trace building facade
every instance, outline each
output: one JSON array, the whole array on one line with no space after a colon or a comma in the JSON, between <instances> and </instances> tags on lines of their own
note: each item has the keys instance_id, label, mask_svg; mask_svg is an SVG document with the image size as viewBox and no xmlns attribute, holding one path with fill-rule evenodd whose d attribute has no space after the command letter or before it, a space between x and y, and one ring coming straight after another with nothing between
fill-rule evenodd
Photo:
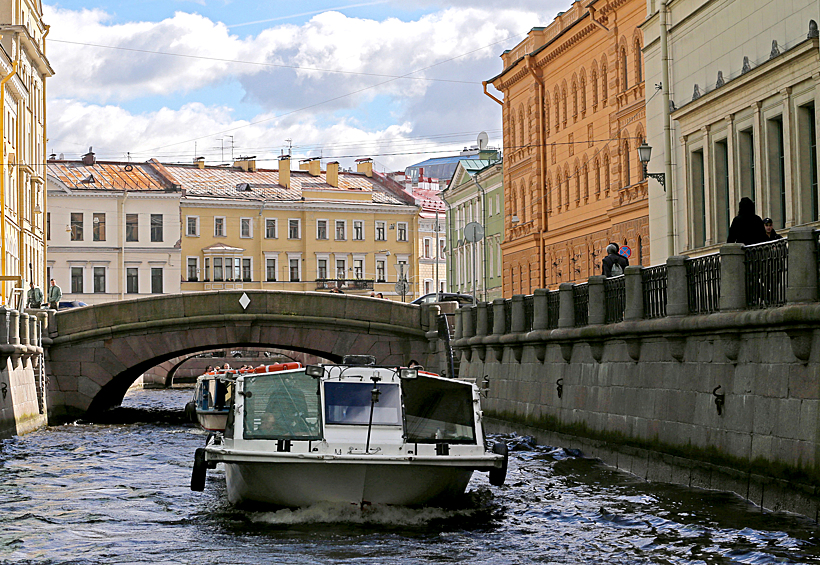
<instances>
[{"instance_id":1,"label":"building facade","mask_svg":"<svg viewBox=\"0 0 820 565\"><path fill-rule=\"evenodd\" d=\"M0 253L2 295L0 303L9 303L13 288L24 289L26 281L33 281L43 289L45 281L45 240L44 236L46 124L46 79L54 74L45 55L45 39L49 27L42 22L42 3L38 0L22 0L17 2L0 2L0 24L2 31L0 42L0 122L3 144L0 184Z\"/></svg>"},{"instance_id":2,"label":"building facade","mask_svg":"<svg viewBox=\"0 0 820 565\"><path fill-rule=\"evenodd\" d=\"M423 188L425 183L421 183L411 191L420 210L419 215L419 239L418 246L419 254L418 261L419 269L420 295L441 291L446 291L447 286L446 239L446 218L445 205L441 197L441 192L436 188Z\"/></svg>"},{"instance_id":3,"label":"building facade","mask_svg":"<svg viewBox=\"0 0 820 565\"><path fill-rule=\"evenodd\" d=\"M323 172L319 159L302 161L298 170L291 171L290 157L280 159L278 171L257 169L253 159L241 159L232 167L210 167L201 162L193 165L166 165L186 194L181 200L183 280L182 291L234 289L266 289L312 291L340 290L348 294L368 295L380 292L387 298L410 301L419 294L418 242L419 238L418 209L412 197L399 188L393 190L374 176L370 159L360 162L356 173L340 171L337 163L329 163ZM401 272L409 285L403 295L397 286Z\"/></svg>"},{"instance_id":4,"label":"building facade","mask_svg":"<svg viewBox=\"0 0 820 565\"><path fill-rule=\"evenodd\" d=\"M531 30L525 40L502 56L504 71L489 81L502 95L504 140L505 234L503 248L504 296L530 293L536 288L554 287L563 282L579 281L601 272L601 260L610 241L630 250L630 264L647 264L649 247L647 186L636 150L645 137L645 89L642 52L643 38L638 26L645 20L646 0L578 0L548 26Z\"/></svg>"},{"instance_id":5,"label":"building facade","mask_svg":"<svg viewBox=\"0 0 820 565\"><path fill-rule=\"evenodd\" d=\"M502 297L502 245L504 233L504 213L503 166L501 161L476 160L472 161L462 161L457 168L449 185L442 193L448 208L448 238L450 243L447 248L449 287L450 292L473 294L478 300L487 301ZM484 231L484 237L476 242L469 242L465 236L465 227L472 222L480 223Z\"/></svg>"},{"instance_id":6,"label":"building facade","mask_svg":"<svg viewBox=\"0 0 820 565\"><path fill-rule=\"evenodd\" d=\"M180 185L170 176L164 166L154 160L144 163L97 162L92 152L79 161L50 160L47 165L49 209L46 215L47 263L47 278L53 278L62 291L64 301L79 301L92 304L156 294L180 292L181 255L179 210L182 193Z\"/></svg>"},{"instance_id":7,"label":"building facade","mask_svg":"<svg viewBox=\"0 0 820 565\"><path fill-rule=\"evenodd\" d=\"M727 239L728 229L742 196L753 199L759 216L772 218L776 230L818 222L820 211L818 185L817 108L820 103L820 55L817 26L820 10L817 0L793 0L774 2L763 0L680 0L669 2L663 14L659 0L650 0L645 24L647 81L651 84L662 82L664 39L669 56L669 116L661 96L647 102L649 143L652 147L651 172L666 172L666 191L654 180L650 182L650 203L652 263L662 263L669 254L710 252ZM665 154L665 144L672 148L669 160ZM665 20L666 35L660 32Z\"/></svg>"}]
</instances>

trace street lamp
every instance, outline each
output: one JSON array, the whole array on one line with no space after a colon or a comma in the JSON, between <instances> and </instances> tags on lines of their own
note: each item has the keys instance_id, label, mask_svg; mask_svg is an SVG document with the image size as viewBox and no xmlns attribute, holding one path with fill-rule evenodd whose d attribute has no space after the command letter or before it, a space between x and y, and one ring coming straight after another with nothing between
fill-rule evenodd
<instances>
[{"instance_id":1,"label":"street lamp","mask_svg":"<svg viewBox=\"0 0 820 565\"><path fill-rule=\"evenodd\" d=\"M644 178L649 177L654 179L665 189L665 173L651 173L647 172L647 165L651 158L652 147L644 140L642 144L637 148L639 156L639 159L643 167Z\"/></svg>"}]
</instances>

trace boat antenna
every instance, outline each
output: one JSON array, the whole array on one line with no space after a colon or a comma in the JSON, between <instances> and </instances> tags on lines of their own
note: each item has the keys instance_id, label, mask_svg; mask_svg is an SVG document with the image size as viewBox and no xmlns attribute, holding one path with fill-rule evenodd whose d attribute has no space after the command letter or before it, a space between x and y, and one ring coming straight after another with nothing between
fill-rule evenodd
<instances>
[{"instance_id":1,"label":"boat antenna","mask_svg":"<svg viewBox=\"0 0 820 565\"><path fill-rule=\"evenodd\" d=\"M371 389L371 399L369 420L368 427L366 447L365 453L369 455L369 445L371 436L371 432L374 408L375 404L379 402L380 391L377 385L377 383L382 379L378 376L372 376L371 379L374 384L373 389Z\"/></svg>"}]
</instances>

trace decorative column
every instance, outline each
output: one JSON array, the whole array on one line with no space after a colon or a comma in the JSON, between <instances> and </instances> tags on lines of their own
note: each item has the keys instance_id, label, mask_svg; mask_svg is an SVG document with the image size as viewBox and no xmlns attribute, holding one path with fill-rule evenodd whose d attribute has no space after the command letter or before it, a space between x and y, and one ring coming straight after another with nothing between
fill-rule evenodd
<instances>
[{"instance_id":1,"label":"decorative column","mask_svg":"<svg viewBox=\"0 0 820 565\"><path fill-rule=\"evenodd\" d=\"M9 336L8 343L11 345L20 345L20 313L15 310L9 310Z\"/></svg>"},{"instance_id":2,"label":"decorative column","mask_svg":"<svg viewBox=\"0 0 820 565\"><path fill-rule=\"evenodd\" d=\"M818 295L817 266L816 247L814 231L812 227L793 227L788 234L788 279L786 293L787 303L813 302L817 301Z\"/></svg>"},{"instance_id":3,"label":"decorative column","mask_svg":"<svg viewBox=\"0 0 820 565\"><path fill-rule=\"evenodd\" d=\"M20 311L19 316L19 341L21 345L28 346L30 342L29 339L29 315Z\"/></svg>"},{"instance_id":4,"label":"decorative column","mask_svg":"<svg viewBox=\"0 0 820 565\"><path fill-rule=\"evenodd\" d=\"M644 316L643 291L641 274L643 269L639 264L632 266L627 266L625 270L625 293L626 303L624 315L624 320L641 320Z\"/></svg>"},{"instance_id":5,"label":"decorative column","mask_svg":"<svg viewBox=\"0 0 820 565\"><path fill-rule=\"evenodd\" d=\"M548 328L548 299L549 289L535 289L533 295L533 330L542 330Z\"/></svg>"},{"instance_id":6,"label":"decorative column","mask_svg":"<svg viewBox=\"0 0 820 565\"><path fill-rule=\"evenodd\" d=\"M605 323L605 295L604 282L607 278L602 275L594 275L588 279L589 300L588 303L588 321L589 325L600 325Z\"/></svg>"},{"instance_id":7,"label":"decorative column","mask_svg":"<svg viewBox=\"0 0 820 565\"><path fill-rule=\"evenodd\" d=\"M737 243L724 244L720 249L721 271L720 292L720 310L724 312L742 310L746 308L745 265L744 266L745 254L744 245Z\"/></svg>"},{"instance_id":8,"label":"decorative column","mask_svg":"<svg viewBox=\"0 0 820 565\"><path fill-rule=\"evenodd\" d=\"M559 317L558 324L559 328L570 328L575 326L574 300L573 291L574 283L561 283L559 286Z\"/></svg>"},{"instance_id":9,"label":"decorative column","mask_svg":"<svg viewBox=\"0 0 820 565\"><path fill-rule=\"evenodd\" d=\"M667 316L684 316L689 314L688 293L688 284L685 263L688 257L684 256L672 256L667 259Z\"/></svg>"},{"instance_id":10,"label":"decorative column","mask_svg":"<svg viewBox=\"0 0 820 565\"><path fill-rule=\"evenodd\" d=\"M0 345L9 345L9 310L4 305L0 305Z\"/></svg>"}]
</instances>

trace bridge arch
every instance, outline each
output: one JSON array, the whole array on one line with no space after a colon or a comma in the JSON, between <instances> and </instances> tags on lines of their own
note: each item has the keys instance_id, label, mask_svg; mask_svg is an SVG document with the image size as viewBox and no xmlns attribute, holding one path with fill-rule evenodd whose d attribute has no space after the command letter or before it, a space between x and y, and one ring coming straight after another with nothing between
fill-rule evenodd
<instances>
[{"instance_id":1,"label":"bridge arch","mask_svg":"<svg viewBox=\"0 0 820 565\"><path fill-rule=\"evenodd\" d=\"M426 335L425 316L419 306L371 298L322 293L277 291L217 291L211 292L158 296L96 305L56 313L46 368L49 375L49 422L63 421L98 412L119 404L131 384L148 369L167 360L218 348L262 347L287 349L313 354L338 362L347 354L367 354L375 356L379 364L400 365L415 359L436 370L438 358ZM239 301L244 294L250 299L245 308Z\"/></svg>"}]
</instances>

